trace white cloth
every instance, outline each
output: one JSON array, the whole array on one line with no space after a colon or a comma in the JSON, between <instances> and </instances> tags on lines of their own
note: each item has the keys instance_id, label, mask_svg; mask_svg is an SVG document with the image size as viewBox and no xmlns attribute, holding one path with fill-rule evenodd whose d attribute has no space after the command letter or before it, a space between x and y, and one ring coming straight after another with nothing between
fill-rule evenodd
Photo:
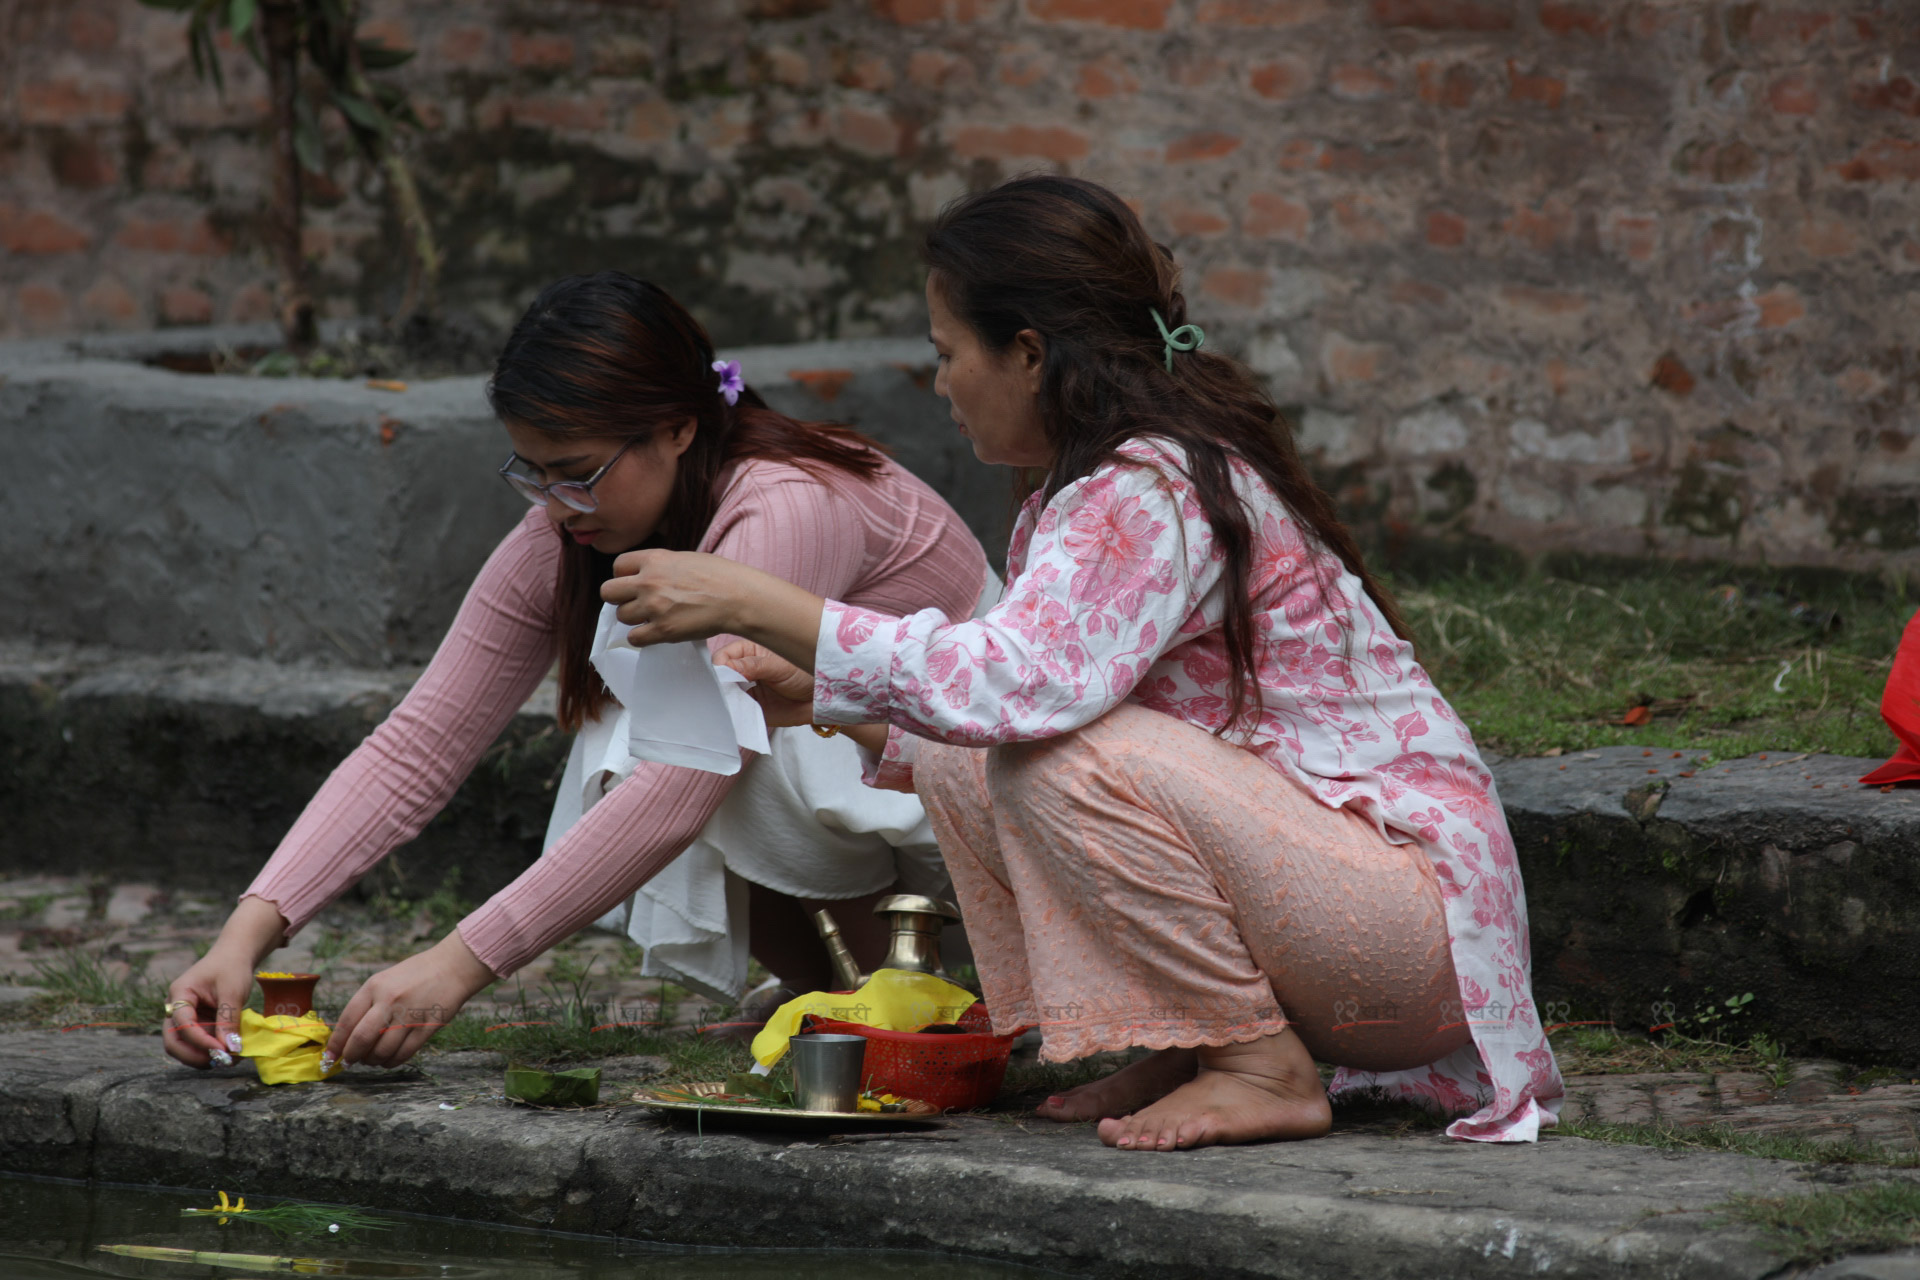
<instances>
[{"instance_id":1,"label":"white cloth","mask_svg":"<svg viewBox=\"0 0 1920 1280\"><path fill-rule=\"evenodd\" d=\"M590 661L622 708L618 719L625 723L627 752L633 759L696 768L730 777L741 770L740 748L764 754L768 749L768 734L760 707L746 692L747 680L736 671L715 666L705 643L683 642L636 648L628 642L629 627L619 622L613 604L603 605L590 651Z\"/></svg>"},{"instance_id":2,"label":"white cloth","mask_svg":"<svg viewBox=\"0 0 1920 1280\"><path fill-rule=\"evenodd\" d=\"M918 797L865 786L858 749L846 736L822 738L805 727L766 730L760 710L734 672L713 668L704 644L631 649L610 605L603 608L590 658L617 701L576 733L542 847L550 846L645 758L739 775L725 801L688 848L596 924L623 934L645 949L641 975L663 977L715 999L733 1000L745 989L748 969L747 880L795 897L833 900L864 896L898 882L902 891L950 898L953 891ZM990 572L975 615L999 601L1001 581ZM658 662L648 657L664 648L689 651ZM758 752L741 766L739 747ZM662 679L678 687L663 692Z\"/></svg>"}]
</instances>

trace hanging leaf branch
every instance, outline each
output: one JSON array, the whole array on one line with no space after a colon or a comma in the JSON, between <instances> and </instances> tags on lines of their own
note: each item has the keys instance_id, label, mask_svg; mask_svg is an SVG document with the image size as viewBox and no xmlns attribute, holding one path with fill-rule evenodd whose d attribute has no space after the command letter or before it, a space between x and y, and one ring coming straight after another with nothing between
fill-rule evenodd
<instances>
[{"instance_id":1,"label":"hanging leaf branch","mask_svg":"<svg viewBox=\"0 0 1920 1280\"><path fill-rule=\"evenodd\" d=\"M414 53L359 36L360 0L141 0L150 7L188 14L188 46L196 75L225 93L216 37L224 30L267 71L270 91L274 180L269 236L282 278L280 319L288 346L300 352L312 347L315 337L313 304L300 245L303 216L302 173L325 175L328 167L321 120L327 108L337 112L362 159L382 173L406 238L409 279L393 324L397 327L436 308L440 254L412 172L399 145L402 130L423 127L400 86L371 77L404 65Z\"/></svg>"}]
</instances>

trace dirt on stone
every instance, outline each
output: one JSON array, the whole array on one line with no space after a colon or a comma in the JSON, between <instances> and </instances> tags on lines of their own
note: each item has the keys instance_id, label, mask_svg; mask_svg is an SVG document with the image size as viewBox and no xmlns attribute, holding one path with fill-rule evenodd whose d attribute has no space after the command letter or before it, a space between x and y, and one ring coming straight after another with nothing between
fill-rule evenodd
<instances>
[{"instance_id":1,"label":"dirt on stone","mask_svg":"<svg viewBox=\"0 0 1920 1280\"><path fill-rule=\"evenodd\" d=\"M278 347L216 345L208 349L161 354L148 363L179 372L261 377L329 377L408 381L491 373L506 331L472 313L452 313L439 316L418 316L401 326L372 321L348 326L303 355Z\"/></svg>"}]
</instances>

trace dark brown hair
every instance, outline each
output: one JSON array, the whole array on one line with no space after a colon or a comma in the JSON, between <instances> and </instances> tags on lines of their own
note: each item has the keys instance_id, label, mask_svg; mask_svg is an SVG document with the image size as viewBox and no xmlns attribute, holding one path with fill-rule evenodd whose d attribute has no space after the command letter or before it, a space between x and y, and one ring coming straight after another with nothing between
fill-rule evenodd
<instances>
[{"instance_id":1,"label":"dark brown hair","mask_svg":"<svg viewBox=\"0 0 1920 1280\"><path fill-rule=\"evenodd\" d=\"M695 549L716 512L718 476L729 463L754 457L790 463L817 476L831 469L869 480L883 466L880 446L839 424L799 421L773 410L749 387L731 407L720 393L713 344L703 327L676 301L656 286L616 270L563 279L545 288L512 330L486 390L497 417L553 437L645 442L659 429L693 419L697 429L680 461L664 520L645 545L677 550ZM559 720L564 728L576 729L612 699L587 658L601 603L599 588L612 574L613 557L565 538L556 527L563 548L556 611L559 658Z\"/></svg>"},{"instance_id":2,"label":"dark brown hair","mask_svg":"<svg viewBox=\"0 0 1920 1280\"><path fill-rule=\"evenodd\" d=\"M1154 309L1172 332L1189 321L1171 252L1152 241L1131 209L1114 192L1086 180L1036 174L960 199L943 212L925 241L924 254L943 301L991 350L1005 351L1021 330L1032 329L1046 342L1038 409L1056 460L1045 481L1045 500L1113 458L1118 447L1136 437L1157 435L1182 447L1199 502L1225 557L1227 596L1223 628L1230 671L1229 715L1222 733L1259 712L1261 696L1254 672L1255 633L1247 582L1254 540L1248 513L1233 491L1229 458L1237 455L1259 472L1312 542L1333 552L1359 579L1399 636L1409 635L1393 601L1368 572L1357 545L1297 456L1290 425L1249 369L1205 350L1175 354L1169 373Z\"/></svg>"}]
</instances>

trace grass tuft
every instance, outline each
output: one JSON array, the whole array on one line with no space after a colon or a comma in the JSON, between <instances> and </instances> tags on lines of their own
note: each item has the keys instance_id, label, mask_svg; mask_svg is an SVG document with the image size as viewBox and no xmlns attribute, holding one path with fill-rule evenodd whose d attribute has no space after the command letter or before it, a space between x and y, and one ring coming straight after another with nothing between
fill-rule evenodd
<instances>
[{"instance_id":1,"label":"grass tuft","mask_svg":"<svg viewBox=\"0 0 1920 1280\"><path fill-rule=\"evenodd\" d=\"M1886 1251L1920 1244L1920 1184L1903 1180L1892 1180L1792 1197L1738 1196L1720 1208L1736 1220L1761 1228L1771 1246L1791 1263L1814 1264L1852 1253Z\"/></svg>"},{"instance_id":2,"label":"grass tuft","mask_svg":"<svg viewBox=\"0 0 1920 1280\"><path fill-rule=\"evenodd\" d=\"M1767 1075L1775 1087L1783 1087L1792 1068L1781 1044L1763 1033L1756 1033L1742 1042L1669 1033L1658 1040L1609 1028L1576 1027L1553 1032L1549 1037L1563 1072L1569 1075L1693 1072L1752 1071Z\"/></svg>"},{"instance_id":3,"label":"grass tuft","mask_svg":"<svg viewBox=\"0 0 1920 1280\"><path fill-rule=\"evenodd\" d=\"M1894 1148L1853 1140L1820 1140L1790 1135L1743 1132L1724 1124L1685 1126L1664 1122L1648 1124L1562 1118L1554 1133L1622 1145L1648 1146L1671 1151L1711 1151L1819 1165L1860 1165L1893 1168L1920 1168L1920 1151Z\"/></svg>"},{"instance_id":4,"label":"grass tuft","mask_svg":"<svg viewBox=\"0 0 1920 1280\"><path fill-rule=\"evenodd\" d=\"M77 1023L126 1023L135 1029L157 1030L164 1018L165 984L147 975L148 955L136 955L126 964L124 973L103 955L68 947L48 957L34 959L35 981L44 991L33 1003L33 1013L48 1023L66 1025Z\"/></svg>"},{"instance_id":5,"label":"grass tuft","mask_svg":"<svg viewBox=\"0 0 1920 1280\"><path fill-rule=\"evenodd\" d=\"M1901 589L1857 576L1834 574L1813 578L1755 567L1723 568L1680 563L1594 561L1556 567L1580 580L1542 570L1472 569L1396 584L1396 592L1419 641L1423 663L1484 748L1518 756L1618 745L1706 749L1722 760L1760 751L1805 751L1869 757L1890 755L1895 743L1877 713L1880 696L1905 623L1915 607ZM1656 718L1637 728L1613 724L1644 703Z\"/></svg>"}]
</instances>

